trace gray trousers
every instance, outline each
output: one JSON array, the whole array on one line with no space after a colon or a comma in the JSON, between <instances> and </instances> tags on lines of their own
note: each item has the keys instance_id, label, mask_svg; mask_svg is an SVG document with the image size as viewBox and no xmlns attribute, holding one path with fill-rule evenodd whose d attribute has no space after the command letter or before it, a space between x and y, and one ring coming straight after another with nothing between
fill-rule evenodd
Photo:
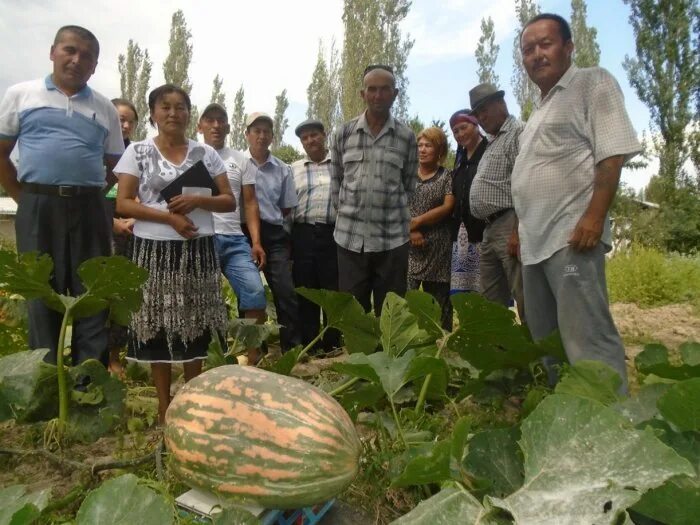
<instances>
[{"instance_id":1,"label":"gray trousers","mask_svg":"<svg viewBox=\"0 0 700 525\"><path fill-rule=\"evenodd\" d=\"M605 363L617 371L623 381L620 391L627 392L627 378L624 347L609 310L605 272L605 261L603 245L599 243L592 251L578 252L568 247L561 249L549 258L537 264L523 266L523 276L528 326L535 341L542 339L558 328L570 363L582 360L595 360ZM550 380L556 380L556 375L550 369Z\"/></svg>"},{"instance_id":2,"label":"gray trousers","mask_svg":"<svg viewBox=\"0 0 700 525\"><path fill-rule=\"evenodd\" d=\"M76 296L83 292L84 288L77 274L78 266L88 258L110 255L110 228L105 215L103 197L97 194L66 198L50 195L38 195L22 191L20 195L15 225L18 253L34 251L50 255L53 260L54 268L51 285L58 293ZM107 311L90 317L74 320L72 328L71 356L73 365L91 358L107 363ZM55 364L57 344L63 315L48 308L39 300L30 300L28 304L29 348L50 348L46 360Z\"/></svg>"},{"instance_id":3,"label":"gray trousers","mask_svg":"<svg viewBox=\"0 0 700 525\"><path fill-rule=\"evenodd\" d=\"M507 249L507 244L515 225L516 215L514 211L509 211L490 224L486 226L481 246L480 263L480 276L483 296L489 300L506 306L510 305L511 298L516 301L518 312L521 322L525 324L525 304L523 296L523 289L521 265L518 259L508 254Z\"/></svg>"}]
</instances>

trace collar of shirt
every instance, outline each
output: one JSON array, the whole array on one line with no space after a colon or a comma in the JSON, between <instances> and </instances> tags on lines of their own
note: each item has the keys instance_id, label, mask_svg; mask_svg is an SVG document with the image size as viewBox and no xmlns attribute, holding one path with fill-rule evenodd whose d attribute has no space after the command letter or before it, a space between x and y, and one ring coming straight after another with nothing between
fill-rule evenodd
<instances>
[{"instance_id":1,"label":"collar of shirt","mask_svg":"<svg viewBox=\"0 0 700 525\"><path fill-rule=\"evenodd\" d=\"M356 125L355 132L359 132L361 130L366 133L372 136L372 132L366 119L366 111L360 115ZM394 132L396 125L394 117L390 115L381 130L375 138L375 140L380 138L383 135L388 132L389 128Z\"/></svg>"},{"instance_id":2,"label":"collar of shirt","mask_svg":"<svg viewBox=\"0 0 700 525\"><path fill-rule=\"evenodd\" d=\"M45 77L45 84L47 90L54 90L59 92L63 94L69 98L87 98L91 93L91 89L87 84L79 91L75 94L69 97L62 92L55 84L52 78L51 73Z\"/></svg>"},{"instance_id":3,"label":"collar of shirt","mask_svg":"<svg viewBox=\"0 0 700 525\"><path fill-rule=\"evenodd\" d=\"M544 103L552 97L554 93L560 90L566 89L570 84L579 68L574 64L572 63L568 70L564 73L557 83L552 88L546 96L536 101L536 106L537 108L541 107Z\"/></svg>"},{"instance_id":4,"label":"collar of shirt","mask_svg":"<svg viewBox=\"0 0 700 525\"><path fill-rule=\"evenodd\" d=\"M304 157L304 165L312 164L319 165L327 163L331 161L330 153L328 152L327 151L326 157L322 160L320 162L316 162L312 160L307 156Z\"/></svg>"},{"instance_id":5,"label":"collar of shirt","mask_svg":"<svg viewBox=\"0 0 700 525\"><path fill-rule=\"evenodd\" d=\"M494 138L498 136L509 132L513 129L516 124L517 120L513 115L509 114L508 116L499 130L497 134L493 136Z\"/></svg>"},{"instance_id":6,"label":"collar of shirt","mask_svg":"<svg viewBox=\"0 0 700 525\"><path fill-rule=\"evenodd\" d=\"M269 163L279 168L281 165L278 159L268 151L268 158L264 163L259 165L255 159L252 156L249 149L245 149L244 155L257 167L261 169Z\"/></svg>"}]
</instances>

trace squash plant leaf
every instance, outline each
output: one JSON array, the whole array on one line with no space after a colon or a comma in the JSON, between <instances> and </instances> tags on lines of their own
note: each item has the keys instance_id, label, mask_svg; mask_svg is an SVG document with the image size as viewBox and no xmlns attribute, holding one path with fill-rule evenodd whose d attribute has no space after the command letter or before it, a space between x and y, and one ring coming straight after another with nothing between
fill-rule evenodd
<instances>
[{"instance_id":1,"label":"squash plant leaf","mask_svg":"<svg viewBox=\"0 0 700 525\"><path fill-rule=\"evenodd\" d=\"M694 378L672 385L659 399L657 404L659 411L663 417L674 425L681 431L700 431L700 378Z\"/></svg>"},{"instance_id":2,"label":"squash plant leaf","mask_svg":"<svg viewBox=\"0 0 700 525\"><path fill-rule=\"evenodd\" d=\"M436 442L425 443L408 449L400 456L396 458L393 467L394 475L392 475L391 487L402 487L442 482L450 478L451 440L444 440Z\"/></svg>"},{"instance_id":3,"label":"squash plant leaf","mask_svg":"<svg viewBox=\"0 0 700 525\"><path fill-rule=\"evenodd\" d=\"M38 349L15 353L0 359L0 421L12 418L16 418L18 422L30 422L50 419L58 415L58 408L56 404L58 389L56 378L57 371L56 367L43 361L49 349Z\"/></svg>"},{"instance_id":4,"label":"squash plant leaf","mask_svg":"<svg viewBox=\"0 0 700 525\"><path fill-rule=\"evenodd\" d=\"M344 337L345 345L350 354L360 352L369 354L375 352L380 341L378 319L372 314L365 313L362 307L352 295L346 292L314 289L300 287L295 290L301 295L322 308L327 317L328 325L341 331Z\"/></svg>"},{"instance_id":5,"label":"squash plant leaf","mask_svg":"<svg viewBox=\"0 0 700 525\"><path fill-rule=\"evenodd\" d=\"M518 445L519 432L517 428L502 428L500 429L491 429L476 433L470 440L467 454L464 459L463 468L471 477L490 482L484 493L492 496L503 497L514 492L523 485L523 457Z\"/></svg>"},{"instance_id":6,"label":"squash plant leaf","mask_svg":"<svg viewBox=\"0 0 700 525\"><path fill-rule=\"evenodd\" d=\"M281 358L280 358L269 366L266 366L265 369L278 374L287 376L290 375L299 358L299 355L303 349L302 345L298 345L284 353Z\"/></svg>"},{"instance_id":7,"label":"squash plant leaf","mask_svg":"<svg viewBox=\"0 0 700 525\"><path fill-rule=\"evenodd\" d=\"M583 360L569 366L554 391L559 394L567 394L597 401L607 406L615 403L621 398L617 393L622 381L618 373L602 362L589 360Z\"/></svg>"},{"instance_id":8,"label":"squash plant leaf","mask_svg":"<svg viewBox=\"0 0 700 525\"><path fill-rule=\"evenodd\" d=\"M40 255L36 252L19 254L9 251L0 249L0 288L12 294L22 295L26 299L41 299L51 308L62 312L62 305L57 293L53 289L50 284L53 271L53 262L49 255Z\"/></svg>"},{"instance_id":9,"label":"squash plant leaf","mask_svg":"<svg viewBox=\"0 0 700 525\"><path fill-rule=\"evenodd\" d=\"M696 366L700 365L700 343L692 342L687 342L682 344L679 348L681 355L682 360L685 365L692 366Z\"/></svg>"},{"instance_id":10,"label":"squash plant leaf","mask_svg":"<svg viewBox=\"0 0 700 525\"><path fill-rule=\"evenodd\" d=\"M656 417L659 413L657 405L659 398L669 389L671 385L663 383L657 383L643 386L636 395L631 396L611 406L621 414L624 419L634 426L639 425Z\"/></svg>"},{"instance_id":11,"label":"squash plant leaf","mask_svg":"<svg viewBox=\"0 0 700 525\"><path fill-rule=\"evenodd\" d=\"M112 256L110 257L97 257L87 260L80 265L77 272L85 288L84 292L77 297L71 313L74 318L88 317L106 308L110 308L110 319L122 325L128 325L130 318L131 312L138 310L142 301L142 286L148 278L148 271L139 267L123 256Z\"/></svg>"},{"instance_id":12,"label":"squash plant leaf","mask_svg":"<svg viewBox=\"0 0 700 525\"><path fill-rule=\"evenodd\" d=\"M433 296L425 292L418 290L408 290L405 296L405 300L409 310L416 319L419 327L435 338L443 337L444 332L441 325L441 308Z\"/></svg>"},{"instance_id":13,"label":"squash plant leaf","mask_svg":"<svg viewBox=\"0 0 700 525\"><path fill-rule=\"evenodd\" d=\"M212 514L212 525L261 525L261 520L250 512L240 507L225 507L219 512Z\"/></svg>"},{"instance_id":14,"label":"squash plant leaf","mask_svg":"<svg viewBox=\"0 0 700 525\"><path fill-rule=\"evenodd\" d=\"M418 504L412 511L392 522L391 525L451 525L455 524L466 525L504 525L512 522L498 516L494 509L487 509L473 496L462 487L448 487L431 497Z\"/></svg>"},{"instance_id":15,"label":"squash plant leaf","mask_svg":"<svg viewBox=\"0 0 700 525\"><path fill-rule=\"evenodd\" d=\"M635 358L635 367L642 374L646 375L653 374L662 378L677 380L682 380L696 377L700 377L700 364L698 364L698 351L694 345L684 345L681 349L681 355L684 363L676 367L669 362L668 351L666 347L660 344L647 344L644 348Z\"/></svg>"},{"instance_id":16,"label":"squash plant leaf","mask_svg":"<svg viewBox=\"0 0 700 525\"><path fill-rule=\"evenodd\" d=\"M76 516L76 525L110 525L116 523L132 523L142 525L166 525L174 523L174 511L172 506L164 496L145 486L139 484L139 480L134 474L126 474L106 481L98 488L89 493L81 505Z\"/></svg>"},{"instance_id":17,"label":"squash plant leaf","mask_svg":"<svg viewBox=\"0 0 700 525\"><path fill-rule=\"evenodd\" d=\"M0 525L21 525L33 523L39 517L40 513L47 505L49 501L50 491L49 489L31 493L27 493L27 488L23 485L13 485L5 488L0 488Z\"/></svg>"},{"instance_id":18,"label":"squash plant leaf","mask_svg":"<svg viewBox=\"0 0 700 525\"><path fill-rule=\"evenodd\" d=\"M90 378L88 391L84 393L82 398L77 399L73 397L69 418L71 436L82 442L93 442L111 431L121 419L126 395L126 388L124 384L109 373L98 360L88 360L75 367L70 368L68 372L74 384L86 376Z\"/></svg>"},{"instance_id":19,"label":"squash plant leaf","mask_svg":"<svg viewBox=\"0 0 700 525\"><path fill-rule=\"evenodd\" d=\"M632 507L633 510L660 523L671 525L685 525L697 522L700 515L700 480L696 477L679 476L669 480L662 486L645 493L639 502Z\"/></svg>"},{"instance_id":20,"label":"squash plant leaf","mask_svg":"<svg viewBox=\"0 0 700 525\"><path fill-rule=\"evenodd\" d=\"M522 438L519 443L524 456L524 484L519 490L502 500L492 500L494 504L511 513L516 523L529 524L581 523L614 524L624 513L625 509L636 503L647 490L661 485L669 478L679 475L691 475L695 472L689 462L659 440L651 430L640 431L630 427L618 413L598 402L565 394L553 394L542 401L521 425Z\"/></svg>"},{"instance_id":21,"label":"squash plant leaf","mask_svg":"<svg viewBox=\"0 0 700 525\"><path fill-rule=\"evenodd\" d=\"M410 348L427 345L435 341L428 333L420 328L416 318L407 307L407 301L393 292L389 292L385 298L380 319L381 339L382 348L393 355L400 355L406 350Z\"/></svg>"}]
</instances>

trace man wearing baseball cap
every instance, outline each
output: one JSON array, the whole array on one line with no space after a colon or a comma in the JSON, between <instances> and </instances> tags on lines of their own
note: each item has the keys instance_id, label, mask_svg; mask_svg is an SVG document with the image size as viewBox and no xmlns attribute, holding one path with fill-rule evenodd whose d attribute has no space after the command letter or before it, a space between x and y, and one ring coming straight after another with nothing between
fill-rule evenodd
<instances>
[{"instance_id":1,"label":"man wearing baseball cap","mask_svg":"<svg viewBox=\"0 0 700 525\"><path fill-rule=\"evenodd\" d=\"M336 209L331 200L330 189L330 165L331 159L326 146L326 135L324 126L319 120L309 119L299 124L295 130L306 153L306 157L293 163L292 168L299 203L294 212L292 234L293 276L295 285L309 288L338 290L338 275L337 248L333 236L336 214ZM299 296L299 313L302 344L307 345L318 335L320 327L320 311L319 306ZM324 335L323 341L319 345L327 352L340 345L340 335L337 330L329 329Z\"/></svg>"},{"instance_id":2,"label":"man wearing baseball cap","mask_svg":"<svg viewBox=\"0 0 700 525\"><path fill-rule=\"evenodd\" d=\"M254 319L259 325L266 321L266 301L264 289L259 271L264 268L266 256L261 244L260 233L260 217L255 188L256 170L250 161L231 148L224 145L230 130L226 108L217 103L211 103L204 109L198 124L198 130L203 136L205 143L215 149L225 163L228 177L236 202L242 203L234 212L222 213L214 213L215 245L222 271L236 294L239 311L243 312L245 318ZM260 359L259 348L248 348L248 364L254 364ZM249 243L241 228L241 208L246 222L251 241Z\"/></svg>"},{"instance_id":3,"label":"man wearing baseball cap","mask_svg":"<svg viewBox=\"0 0 700 525\"><path fill-rule=\"evenodd\" d=\"M273 138L273 120L267 113L255 112L247 115L245 135L249 147L242 155L250 161L256 171L256 193L258 200L260 215L260 232L261 242L267 258L264 274L272 292L276 310L278 323L282 326L280 330L280 344L283 353L301 342L298 321L298 304L290 267L289 250L289 236L283 226L284 219L298 203L291 167L270 153L269 149Z\"/></svg>"},{"instance_id":4,"label":"man wearing baseball cap","mask_svg":"<svg viewBox=\"0 0 700 525\"><path fill-rule=\"evenodd\" d=\"M470 210L472 215L486 223L481 248L480 268L482 293L489 300L508 306L511 298L515 299L521 321L525 322L522 276L517 244L512 233L517 221L511 194L511 174L519 149L519 136L525 124L509 114L503 91L489 83L481 83L469 91L471 110L481 126L491 137L479 164L470 192Z\"/></svg>"}]
</instances>

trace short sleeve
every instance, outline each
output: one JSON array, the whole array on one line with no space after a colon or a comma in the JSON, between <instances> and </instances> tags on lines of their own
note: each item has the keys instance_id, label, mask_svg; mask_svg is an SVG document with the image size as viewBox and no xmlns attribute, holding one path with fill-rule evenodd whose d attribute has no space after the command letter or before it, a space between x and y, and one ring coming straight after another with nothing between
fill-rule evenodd
<instances>
[{"instance_id":1,"label":"short sleeve","mask_svg":"<svg viewBox=\"0 0 700 525\"><path fill-rule=\"evenodd\" d=\"M19 134L19 121L18 98L18 93L11 88L7 90L0 103L0 140L15 140Z\"/></svg>"},{"instance_id":2,"label":"short sleeve","mask_svg":"<svg viewBox=\"0 0 700 525\"><path fill-rule=\"evenodd\" d=\"M227 169L223 161L217 152L211 147L206 147L206 166L212 178L216 177L216 176L227 172Z\"/></svg>"},{"instance_id":3,"label":"short sleeve","mask_svg":"<svg viewBox=\"0 0 700 525\"><path fill-rule=\"evenodd\" d=\"M641 151L641 147L625 107L623 94L615 78L607 70L600 68L597 75L591 78L590 96L589 103L589 128L593 150L595 164L609 157L620 155L624 155L626 161Z\"/></svg>"},{"instance_id":4,"label":"short sleeve","mask_svg":"<svg viewBox=\"0 0 700 525\"><path fill-rule=\"evenodd\" d=\"M290 166L285 164L283 169L284 171L284 175L282 183L282 191L280 197L280 208L292 208L298 205L298 199L292 171Z\"/></svg>"},{"instance_id":5,"label":"short sleeve","mask_svg":"<svg viewBox=\"0 0 700 525\"><path fill-rule=\"evenodd\" d=\"M104 146L105 155L120 157L124 151L124 141L122 136L121 127L117 110L110 102L107 108L108 126L108 133L105 139Z\"/></svg>"},{"instance_id":6,"label":"short sleeve","mask_svg":"<svg viewBox=\"0 0 700 525\"><path fill-rule=\"evenodd\" d=\"M128 146L126 150L119 160L113 171L116 174L125 174L132 175L136 177L140 177L141 172L136 158L135 145L140 143L133 143Z\"/></svg>"},{"instance_id":7,"label":"short sleeve","mask_svg":"<svg viewBox=\"0 0 700 525\"><path fill-rule=\"evenodd\" d=\"M243 164L240 168L242 172L241 181L241 185L253 185L256 183L257 167L249 159L245 159L245 162L241 163Z\"/></svg>"},{"instance_id":8,"label":"short sleeve","mask_svg":"<svg viewBox=\"0 0 700 525\"><path fill-rule=\"evenodd\" d=\"M443 175L443 188L442 195L452 195L453 191L452 172L449 170L445 170L445 172Z\"/></svg>"}]
</instances>

